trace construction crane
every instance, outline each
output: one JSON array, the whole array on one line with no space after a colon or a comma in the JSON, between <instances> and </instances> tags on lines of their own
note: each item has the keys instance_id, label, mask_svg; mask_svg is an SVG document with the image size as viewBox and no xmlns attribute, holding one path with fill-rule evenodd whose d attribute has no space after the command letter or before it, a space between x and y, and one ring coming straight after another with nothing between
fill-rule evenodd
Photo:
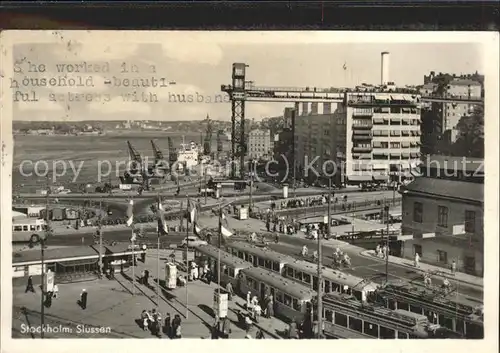
<instances>
[{"instance_id":1,"label":"construction crane","mask_svg":"<svg viewBox=\"0 0 500 353\"><path fill-rule=\"evenodd\" d=\"M206 124L206 131L204 141L203 150L203 154L207 156L210 156L212 151L211 150L212 129L212 123L207 113L207 115L205 120Z\"/></svg>"},{"instance_id":2,"label":"construction crane","mask_svg":"<svg viewBox=\"0 0 500 353\"><path fill-rule=\"evenodd\" d=\"M151 143L154 154L154 166L150 169L152 169L154 175L158 177L163 178L165 177L165 172L170 169L170 165L167 165L162 152L161 151L155 143L154 140L151 140Z\"/></svg>"},{"instance_id":3,"label":"construction crane","mask_svg":"<svg viewBox=\"0 0 500 353\"><path fill-rule=\"evenodd\" d=\"M137 150L133 147L129 140L127 143L129 153L129 157L132 162L130 166L128 171L125 171L125 179L130 183L137 183L141 184L141 185L144 190L148 190L149 186L148 173L145 172L145 166L143 165L143 161L141 156ZM137 176L140 176L142 180L141 182L135 182Z\"/></svg>"},{"instance_id":4,"label":"construction crane","mask_svg":"<svg viewBox=\"0 0 500 353\"><path fill-rule=\"evenodd\" d=\"M173 142L171 137L167 137L168 144L169 158L168 157L169 164L169 168L171 171L172 167L177 160L177 152L175 148L174 147Z\"/></svg>"}]
</instances>

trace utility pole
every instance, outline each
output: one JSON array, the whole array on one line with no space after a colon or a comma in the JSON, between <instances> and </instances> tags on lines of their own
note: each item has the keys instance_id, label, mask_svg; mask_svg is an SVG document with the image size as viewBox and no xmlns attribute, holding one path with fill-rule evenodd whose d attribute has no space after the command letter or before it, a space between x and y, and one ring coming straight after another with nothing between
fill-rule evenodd
<instances>
[{"instance_id":1,"label":"utility pole","mask_svg":"<svg viewBox=\"0 0 500 353\"><path fill-rule=\"evenodd\" d=\"M100 271L99 275L101 276L103 273L103 244L102 225L102 201L100 201L100 203L99 210L100 210L98 227L99 235L99 271Z\"/></svg>"},{"instance_id":2,"label":"utility pole","mask_svg":"<svg viewBox=\"0 0 500 353\"><path fill-rule=\"evenodd\" d=\"M189 242L189 228L190 222L189 201L189 197L190 196L186 195L187 200L186 211L187 222L186 223L186 249L185 253L186 257L186 306L186 313L185 317L187 320L189 309L188 310L189 305L189 295L188 291L189 273L189 262L188 258Z\"/></svg>"},{"instance_id":3,"label":"utility pole","mask_svg":"<svg viewBox=\"0 0 500 353\"><path fill-rule=\"evenodd\" d=\"M250 173L250 190L249 209L249 215L251 214L253 206L253 181L254 165L255 161L253 160L252 159L251 166L252 166L249 175Z\"/></svg>"},{"instance_id":4,"label":"utility pole","mask_svg":"<svg viewBox=\"0 0 500 353\"><path fill-rule=\"evenodd\" d=\"M45 235L40 238L41 260L41 336L40 336L42 340L44 338L45 316L44 304L45 294L45 263L44 254L45 238L48 238L49 234L49 219L50 221L49 212L49 201L50 187L49 176L47 173L47 185L45 205L45 222L46 220L45 229Z\"/></svg>"},{"instance_id":5,"label":"utility pole","mask_svg":"<svg viewBox=\"0 0 500 353\"><path fill-rule=\"evenodd\" d=\"M317 307L318 323L318 334L317 338L321 339L322 337L323 318L322 320L323 312L322 293L323 289L322 270L322 251L321 240L322 236L318 233L318 266L317 270L318 284L318 294L317 301L318 309ZM329 179L328 192L327 225L326 223L327 231L327 237L329 240L331 232L331 189L332 188L331 181L331 176Z\"/></svg>"},{"instance_id":6,"label":"utility pole","mask_svg":"<svg viewBox=\"0 0 500 353\"><path fill-rule=\"evenodd\" d=\"M206 168L203 169L204 173L204 182L205 198L205 206L207 203L207 173Z\"/></svg>"},{"instance_id":7,"label":"utility pole","mask_svg":"<svg viewBox=\"0 0 500 353\"><path fill-rule=\"evenodd\" d=\"M388 277L389 257L389 207L390 206L386 205L384 206L384 210L386 214L387 229L386 230L386 258L385 271L385 275L386 283L388 283Z\"/></svg>"},{"instance_id":8,"label":"utility pole","mask_svg":"<svg viewBox=\"0 0 500 353\"><path fill-rule=\"evenodd\" d=\"M158 224L157 241L157 311L160 312L160 307L159 309L160 303L160 236L163 230L159 227L163 227L163 214L161 213L160 206L161 204L160 195L158 191L158 206L157 204L158 209L157 210L159 219L157 223Z\"/></svg>"},{"instance_id":9,"label":"utility pole","mask_svg":"<svg viewBox=\"0 0 500 353\"><path fill-rule=\"evenodd\" d=\"M220 274L221 268L220 264L221 250L222 231L221 226L222 228L222 210L221 203L219 200L219 220L218 225L219 223L218 236L218 244L217 265L217 283L218 297L218 301L220 301L220 280L221 272Z\"/></svg>"}]
</instances>

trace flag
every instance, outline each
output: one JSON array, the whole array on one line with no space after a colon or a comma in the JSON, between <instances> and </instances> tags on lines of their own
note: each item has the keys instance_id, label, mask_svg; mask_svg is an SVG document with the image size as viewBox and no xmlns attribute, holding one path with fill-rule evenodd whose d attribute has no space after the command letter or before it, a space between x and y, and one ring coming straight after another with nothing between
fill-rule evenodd
<instances>
[{"instance_id":1,"label":"flag","mask_svg":"<svg viewBox=\"0 0 500 353\"><path fill-rule=\"evenodd\" d=\"M133 213L133 204L134 204L133 200L130 200L129 203L128 208L126 214L128 218L126 222L127 226L130 227L132 226L134 220Z\"/></svg>"},{"instance_id":2,"label":"flag","mask_svg":"<svg viewBox=\"0 0 500 353\"><path fill-rule=\"evenodd\" d=\"M220 229L220 233L222 236L227 238L228 237L232 236L233 234L232 232L221 224Z\"/></svg>"},{"instance_id":3,"label":"flag","mask_svg":"<svg viewBox=\"0 0 500 353\"><path fill-rule=\"evenodd\" d=\"M196 206L196 204L192 204L194 203L188 201L189 215L188 222L193 223L195 222L196 218L197 211Z\"/></svg>"},{"instance_id":4,"label":"flag","mask_svg":"<svg viewBox=\"0 0 500 353\"><path fill-rule=\"evenodd\" d=\"M194 225L194 230L193 230L195 235L198 236L202 235L201 234L202 229L196 222Z\"/></svg>"},{"instance_id":5,"label":"flag","mask_svg":"<svg viewBox=\"0 0 500 353\"><path fill-rule=\"evenodd\" d=\"M158 220L157 228L157 232L158 236L163 235L167 235L168 233L168 226L164 218L164 212L165 210L162 204L161 200L158 200L157 215L157 222Z\"/></svg>"}]
</instances>

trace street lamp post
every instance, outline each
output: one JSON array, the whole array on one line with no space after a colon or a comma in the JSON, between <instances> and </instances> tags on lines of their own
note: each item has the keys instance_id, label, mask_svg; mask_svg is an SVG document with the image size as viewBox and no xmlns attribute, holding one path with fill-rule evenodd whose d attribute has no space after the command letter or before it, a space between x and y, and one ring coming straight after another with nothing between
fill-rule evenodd
<instances>
[{"instance_id":1,"label":"street lamp post","mask_svg":"<svg viewBox=\"0 0 500 353\"><path fill-rule=\"evenodd\" d=\"M387 284L388 282L388 276L389 256L389 206L385 204L384 209L386 216L386 221L387 225L386 232L386 254L385 273L385 279Z\"/></svg>"}]
</instances>

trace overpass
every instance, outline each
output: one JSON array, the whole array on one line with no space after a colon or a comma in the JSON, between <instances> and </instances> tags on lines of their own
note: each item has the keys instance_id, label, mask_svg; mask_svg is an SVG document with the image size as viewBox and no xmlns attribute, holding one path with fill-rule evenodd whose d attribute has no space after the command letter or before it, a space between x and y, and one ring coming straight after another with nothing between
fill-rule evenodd
<instances>
[{"instance_id":1,"label":"overpass","mask_svg":"<svg viewBox=\"0 0 500 353\"><path fill-rule=\"evenodd\" d=\"M484 97L461 96L451 95L447 94L443 95L435 95L421 96L421 101L428 102L450 103L461 104L471 104L484 105Z\"/></svg>"}]
</instances>

